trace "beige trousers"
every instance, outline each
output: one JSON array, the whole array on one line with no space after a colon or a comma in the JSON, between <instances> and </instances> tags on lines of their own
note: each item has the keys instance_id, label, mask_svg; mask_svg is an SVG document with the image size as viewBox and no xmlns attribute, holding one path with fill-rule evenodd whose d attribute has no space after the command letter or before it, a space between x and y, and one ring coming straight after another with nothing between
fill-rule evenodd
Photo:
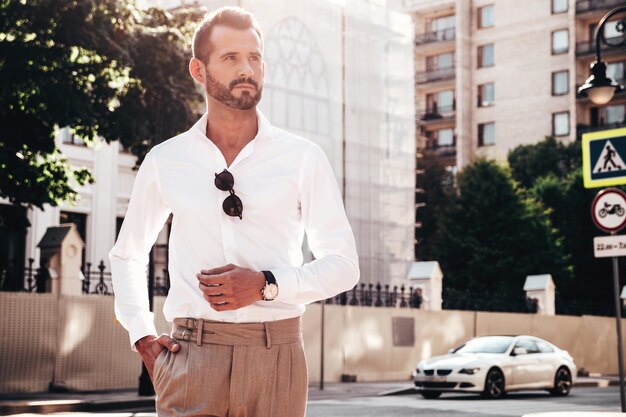
<instances>
[{"instance_id":1,"label":"beige trousers","mask_svg":"<svg viewBox=\"0 0 626 417\"><path fill-rule=\"evenodd\" d=\"M154 385L157 396L156 407L158 417L202 416L207 417L304 417L307 397L308 375L302 340L301 319L296 318L263 323L227 323L184 318L174 320L172 335L182 346L176 354L166 350L157 357L154 368Z\"/></svg>"}]
</instances>

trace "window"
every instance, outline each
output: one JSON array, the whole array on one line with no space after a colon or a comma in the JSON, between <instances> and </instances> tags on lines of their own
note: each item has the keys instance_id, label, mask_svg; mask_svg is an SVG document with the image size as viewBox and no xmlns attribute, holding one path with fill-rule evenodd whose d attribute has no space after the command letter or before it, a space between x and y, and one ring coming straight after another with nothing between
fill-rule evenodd
<instances>
[{"instance_id":1,"label":"window","mask_svg":"<svg viewBox=\"0 0 626 417\"><path fill-rule=\"evenodd\" d=\"M607 77L615 81L619 82L623 82L625 78L624 73L625 75L625 67L624 62L612 62L607 64Z\"/></svg>"},{"instance_id":2,"label":"window","mask_svg":"<svg viewBox=\"0 0 626 417\"><path fill-rule=\"evenodd\" d=\"M569 135L570 131L569 120L569 111L564 112L553 113L552 118L552 132L553 136L564 136Z\"/></svg>"},{"instance_id":3,"label":"window","mask_svg":"<svg viewBox=\"0 0 626 417\"><path fill-rule=\"evenodd\" d=\"M568 11L568 0L552 0L552 14L563 13Z\"/></svg>"},{"instance_id":4,"label":"window","mask_svg":"<svg viewBox=\"0 0 626 417\"><path fill-rule=\"evenodd\" d=\"M453 15L436 18L431 20L427 24L427 31L430 32L436 33L436 40L445 40L454 39L455 25L455 16Z\"/></svg>"},{"instance_id":5,"label":"window","mask_svg":"<svg viewBox=\"0 0 626 417\"><path fill-rule=\"evenodd\" d=\"M552 32L552 54L560 54L567 53L569 49L569 33L568 29L563 29Z\"/></svg>"},{"instance_id":6,"label":"window","mask_svg":"<svg viewBox=\"0 0 626 417\"><path fill-rule=\"evenodd\" d=\"M624 123L625 119L625 115L626 105L622 104L617 104L619 105L614 105L608 106L604 109L605 111L605 120L606 124L619 124Z\"/></svg>"},{"instance_id":7,"label":"window","mask_svg":"<svg viewBox=\"0 0 626 417\"><path fill-rule=\"evenodd\" d=\"M74 145L79 146L84 146L86 147L87 145L82 139L68 130L63 135L63 143L66 144Z\"/></svg>"},{"instance_id":8,"label":"window","mask_svg":"<svg viewBox=\"0 0 626 417\"><path fill-rule=\"evenodd\" d=\"M562 71L552 72L552 96L564 95L569 93L569 70L564 70Z\"/></svg>"},{"instance_id":9,"label":"window","mask_svg":"<svg viewBox=\"0 0 626 417\"><path fill-rule=\"evenodd\" d=\"M448 90L426 95L427 109L427 113L434 113L449 112L454 110L454 90Z\"/></svg>"},{"instance_id":10,"label":"window","mask_svg":"<svg viewBox=\"0 0 626 417\"><path fill-rule=\"evenodd\" d=\"M478 127L478 141L479 146L486 146L495 144L495 125L494 121L489 123L479 124Z\"/></svg>"},{"instance_id":11,"label":"window","mask_svg":"<svg viewBox=\"0 0 626 417\"><path fill-rule=\"evenodd\" d=\"M486 83L488 84L478 85L478 107L484 107L493 106L495 103L495 87L494 83Z\"/></svg>"},{"instance_id":12,"label":"window","mask_svg":"<svg viewBox=\"0 0 626 417\"><path fill-rule=\"evenodd\" d=\"M495 65L495 53L493 44L487 44L489 45L478 46L478 68L489 67Z\"/></svg>"},{"instance_id":13,"label":"window","mask_svg":"<svg viewBox=\"0 0 626 417\"><path fill-rule=\"evenodd\" d=\"M435 132L435 137L437 141L437 147L450 146L454 145L454 128L444 128L446 129L441 129Z\"/></svg>"},{"instance_id":14,"label":"window","mask_svg":"<svg viewBox=\"0 0 626 417\"><path fill-rule=\"evenodd\" d=\"M624 34L618 30L618 25L620 21L619 18L618 20L614 20L612 21L606 22L604 29L604 34L607 39L614 38L618 38L624 36Z\"/></svg>"},{"instance_id":15,"label":"window","mask_svg":"<svg viewBox=\"0 0 626 417\"><path fill-rule=\"evenodd\" d=\"M516 343L514 348L521 348L526 349L526 350L528 354L534 354L539 353L539 349L534 341L527 339L522 339L517 342Z\"/></svg>"},{"instance_id":16,"label":"window","mask_svg":"<svg viewBox=\"0 0 626 417\"><path fill-rule=\"evenodd\" d=\"M494 26L494 5L488 5L478 9L478 28L483 28L490 27Z\"/></svg>"},{"instance_id":17,"label":"window","mask_svg":"<svg viewBox=\"0 0 626 417\"><path fill-rule=\"evenodd\" d=\"M547 344L543 342L537 341L536 343L540 353L550 353L554 352L553 348L551 347Z\"/></svg>"},{"instance_id":18,"label":"window","mask_svg":"<svg viewBox=\"0 0 626 417\"><path fill-rule=\"evenodd\" d=\"M444 53L438 55L430 56L426 58L426 62L427 70L431 71L432 70L445 69L452 68L454 64L454 53Z\"/></svg>"}]
</instances>

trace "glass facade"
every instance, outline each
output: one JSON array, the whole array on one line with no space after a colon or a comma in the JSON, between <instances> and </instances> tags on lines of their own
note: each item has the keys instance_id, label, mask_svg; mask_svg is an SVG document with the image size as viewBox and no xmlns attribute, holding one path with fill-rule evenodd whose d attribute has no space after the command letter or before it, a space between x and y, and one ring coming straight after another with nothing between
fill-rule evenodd
<instances>
[{"instance_id":1,"label":"glass facade","mask_svg":"<svg viewBox=\"0 0 626 417\"><path fill-rule=\"evenodd\" d=\"M364 1L349 1L342 5L328 0L308 1L303 5L289 1L252 0L243 2L242 6L254 13L264 31L266 70L266 86L260 108L274 125L305 137L319 144L328 156L343 194L347 214L355 234L360 261L362 283L399 283L405 280L414 252L415 124L413 42L413 22L409 16ZM437 58L437 65L453 66L453 55ZM438 23L449 29L454 20Z\"/></svg>"}]
</instances>

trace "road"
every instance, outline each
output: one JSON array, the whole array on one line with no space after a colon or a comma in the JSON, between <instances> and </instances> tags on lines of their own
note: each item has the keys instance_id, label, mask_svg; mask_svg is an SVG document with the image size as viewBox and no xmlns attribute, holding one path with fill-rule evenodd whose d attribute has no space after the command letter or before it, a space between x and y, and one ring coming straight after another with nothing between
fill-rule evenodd
<instances>
[{"instance_id":1,"label":"road","mask_svg":"<svg viewBox=\"0 0 626 417\"><path fill-rule=\"evenodd\" d=\"M525 414L530 413L556 411L596 411L617 412L620 408L618 387L600 388L580 388L574 389L569 397L555 398L543 392L512 393L502 400L485 400L477 396L445 394L438 400L426 400L415 394L406 395L333 397L329 399L314 399L309 401L306 417L413 417L417 416L438 417L520 417ZM119 411L110 413L68 413L50 414L55 416L92 417L98 416L107 417L156 417L153 409ZM34 414L21 414L20 417L35 416Z\"/></svg>"},{"instance_id":2,"label":"road","mask_svg":"<svg viewBox=\"0 0 626 417\"><path fill-rule=\"evenodd\" d=\"M502 400L485 400L477 396L444 395L438 400L427 400L415 395L355 398L340 400L328 400L310 401L306 417L372 417L376 416L395 417L421 416L436 417L491 417L496 416L509 417L519 417L525 414L531 413L555 411L608 411L615 412L620 410L619 391L615 386L608 388L582 388L574 389L569 397L563 398L555 398L544 392L518 393L512 393Z\"/></svg>"}]
</instances>

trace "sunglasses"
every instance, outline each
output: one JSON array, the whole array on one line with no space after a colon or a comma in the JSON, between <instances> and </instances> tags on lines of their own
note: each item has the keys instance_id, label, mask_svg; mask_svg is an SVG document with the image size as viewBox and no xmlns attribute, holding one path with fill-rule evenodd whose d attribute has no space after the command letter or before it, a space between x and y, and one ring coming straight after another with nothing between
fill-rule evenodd
<instances>
[{"instance_id":1,"label":"sunglasses","mask_svg":"<svg viewBox=\"0 0 626 417\"><path fill-rule=\"evenodd\" d=\"M235 193L233 189L234 183L234 178L232 174L225 169L219 174L216 173L214 182L216 187L220 190L229 192L230 194L223 202L222 206L225 213L230 216L242 219L243 205L241 200Z\"/></svg>"}]
</instances>

